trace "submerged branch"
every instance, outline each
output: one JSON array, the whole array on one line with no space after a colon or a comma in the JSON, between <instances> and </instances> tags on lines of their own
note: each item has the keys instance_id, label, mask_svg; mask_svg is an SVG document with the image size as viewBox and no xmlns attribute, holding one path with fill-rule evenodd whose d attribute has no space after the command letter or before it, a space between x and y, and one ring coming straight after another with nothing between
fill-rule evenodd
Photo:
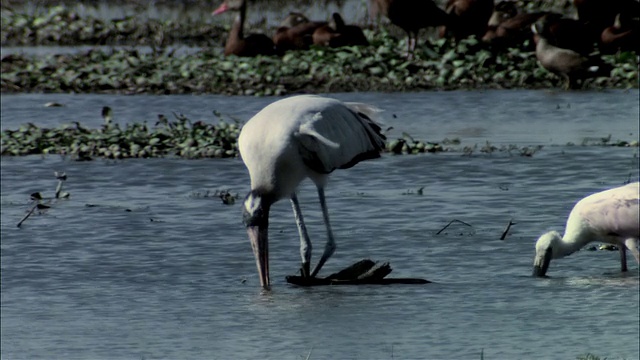
<instances>
[{"instance_id":1,"label":"submerged branch","mask_svg":"<svg viewBox=\"0 0 640 360\"><path fill-rule=\"evenodd\" d=\"M436 233L436 235L438 235L452 224L455 222L457 222L467 226L473 228L473 226L465 222L455 219L453 221L452 219L449 223Z\"/></svg>"}]
</instances>

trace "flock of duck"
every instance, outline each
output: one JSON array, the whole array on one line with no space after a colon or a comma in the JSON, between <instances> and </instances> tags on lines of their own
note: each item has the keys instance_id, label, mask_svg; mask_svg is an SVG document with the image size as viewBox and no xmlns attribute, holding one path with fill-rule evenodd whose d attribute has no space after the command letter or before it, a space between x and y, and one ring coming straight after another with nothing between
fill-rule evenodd
<instances>
[{"instance_id":1,"label":"flock of duck","mask_svg":"<svg viewBox=\"0 0 640 360\"><path fill-rule=\"evenodd\" d=\"M639 32L640 2L633 0L572 0L577 14L577 19L548 11L526 12L518 8L516 1L508 0L494 4L494 0L448 0L443 10L431 0L369 0L369 19L386 18L407 33L407 55L410 59L414 51L420 30L426 28L437 28L440 37L458 40L473 36L497 49L520 45L527 39L534 39L536 56L540 64L549 71L565 79L567 88L576 87L585 77L608 76L611 68L602 61L599 54L609 54L621 51L632 51L638 53L640 44ZM262 34L243 35L247 9L247 0L226 0L212 13L216 15L229 11L238 11L225 44L224 54L251 57L261 55L283 55L286 51L309 49L310 45L337 47L369 44L361 27L346 24L340 13L333 13L330 21L311 21L301 13L290 13L282 22L272 37Z\"/></svg>"}]
</instances>

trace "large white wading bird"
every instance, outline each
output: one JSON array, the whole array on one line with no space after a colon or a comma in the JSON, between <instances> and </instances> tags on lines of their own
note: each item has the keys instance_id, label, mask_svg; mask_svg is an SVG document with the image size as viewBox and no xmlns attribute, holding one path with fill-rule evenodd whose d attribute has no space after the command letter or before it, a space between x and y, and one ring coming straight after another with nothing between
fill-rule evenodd
<instances>
[{"instance_id":1,"label":"large white wading bird","mask_svg":"<svg viewBox=\"0 0 640 360\"><path fill-rule=\"evenodd\" d=\"M575 205L568 218L564 236L555 231L548 232L540 237L536 244L533 275L541 277L545 276L551 260L567 256L577 251L590 242L599 241L616 245L620 250L621 271L627 271L626 249L630 250L636 260L640 265L640 257L638 249L638 243L640 236L639 212L640 202L639 188L640 183L636 182L590 195L582 199Z\"/></svg>"},{"instance_id":2,"label":"large white wading bird","mask_svg":"<svg viewBox=\"0 0 640 360\"><path fill-rule=\"evenodd\" d=\"M310 95L302 95L279 100L267 106L247 122L243 127L238 140L240 154L250 174L251 188L243 204L243 218L252 245L262 288L270 289L268 247L268 226L270 205L283 198L289 196L299 231L303 276L314 277L333 253L336 247L331 228L324 192L330 173L336 169L347 169L364 160L378 158L385 147L385 138L377 121L380 110L369 105L358 103L346 103L333 99ZM328 237L322 256L311 273L310 266L312 246L305 225L296 193L297 185L308 177L316 184Z\"/></svg>"}]
</instances>

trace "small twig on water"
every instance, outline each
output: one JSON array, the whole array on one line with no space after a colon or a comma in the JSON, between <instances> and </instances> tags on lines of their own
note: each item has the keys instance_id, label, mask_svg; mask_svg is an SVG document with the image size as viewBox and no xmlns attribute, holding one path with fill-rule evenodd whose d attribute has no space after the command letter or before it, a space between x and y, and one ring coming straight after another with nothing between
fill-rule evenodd
<instances>
[{"instance_id":1,"label":"small twig on water","mask_svg":"<svg viewBox=\"0 0 640 360\"><path fill-rule=\"evenodd\" d=\"M39 203L35 203L30 210L20 221L17 225L17 227L20 227L25 220L33 213L38 206Z\"/></svg>"},{"instance_id":2,"label":"small twig on water","mask_svg":"<svg viewBox=\"0 0 640 360\"><path fill-rule=\"evenodd\" d=\"M310 349L305 359L305 360L309 360L313 349L313 347L311 348Z\"/></svg>"},{"instance_id":3,"label":"small twig on water","mask_svg":"<svg viewBox=\"0 0 640 360\"><path fill-rule=\"evenodd\" d=\"M473 226L469 224L459 220L456 219L452 220L444 227L435 234L438 235L452 224L452 223L457 222L458 222L467 226L471 227Z\"/></svg>"},{"instance_id":4,"label":"small twig on water","mask_svg":"<svg viewBox=\"0 0 640 360\"><path fill-rule=\"evenodd\" d=\"M34 205L30 210L20 221L17 225L17 227L20 227L23 222L35 211L35 209L41 210L45 210L50 208L50 206L42 204L38 202L39 203L34 204Z\"/></svg>"},{"instance_id":5,"label":"small twig on water","mask_svg":"<svg viewBox=\"0 0 640 360\"><path fill-rule=\"evenodd\" d=\"M516 224L512 221L514 219L510 219L502 234L500 238L500 240L505 240L506 237L508 232L509 232L511 226Z\"/></svg>"}]
</instances>

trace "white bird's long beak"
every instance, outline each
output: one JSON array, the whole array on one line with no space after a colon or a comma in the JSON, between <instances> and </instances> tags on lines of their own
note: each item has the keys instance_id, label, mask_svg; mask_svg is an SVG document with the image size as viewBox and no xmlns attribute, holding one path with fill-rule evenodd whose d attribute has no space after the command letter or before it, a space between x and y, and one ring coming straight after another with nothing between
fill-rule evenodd
<instances>
[{"instance_id":1,"label":"white bird's long beak","mask_svg":"<svg viewBox=\"0 0 640 360\"><path fill-rule=\"evenodd\" d=\"M251 243L255 258L261 285L266 290L270 290L269 269L268 244L268 228L264 226L248 226L247 229L248 235Z\"/></svg>"},{"instance_id":2,"label":"white bird's long beak","mask_svg":"<svg viewBox=\"0 0 640 360\"><path fill-rule=\"evenodd\" d=\"M552 247L548 247L544 253L541 252L536 254L534 261L533 276L536 277L545 277L552 257Z\"/></svg>"}]
</instances>

